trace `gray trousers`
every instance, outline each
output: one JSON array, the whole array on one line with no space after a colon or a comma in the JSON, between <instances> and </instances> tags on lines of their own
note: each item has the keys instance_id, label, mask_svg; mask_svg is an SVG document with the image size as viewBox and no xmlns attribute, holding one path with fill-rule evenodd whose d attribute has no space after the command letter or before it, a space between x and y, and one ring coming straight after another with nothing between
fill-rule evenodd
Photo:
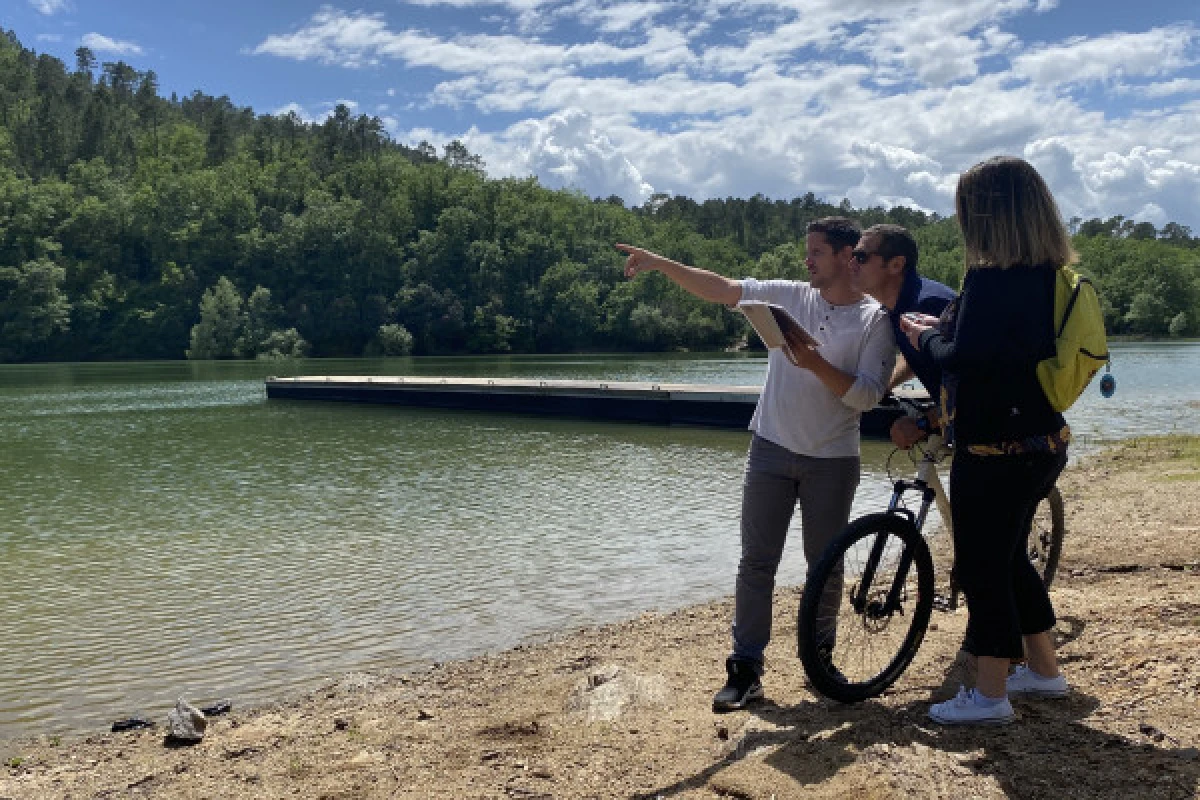
<instances>
[{"instance_id":1,"label":"gray trousers","mask_svg":"<svg viewBox=\"0 0 1200 800\"><path fill-rule=\"evenodd\" d=\"M756 435L751 443L745 468L741 514L741 556L737 573L733 630L733 657L751 661L762 671L765 649L770 639L772 619L772 593L787 534L796 505L800 506L805 559L810 571L816 565L828 545L847 525L855 492L859 481L860 461L859 457L817 458L800 455ZM840 581L830 581L821 604L835 611L840 598ZM831 618L823 609L821 618Z\"/></svg>"}]
</instances>

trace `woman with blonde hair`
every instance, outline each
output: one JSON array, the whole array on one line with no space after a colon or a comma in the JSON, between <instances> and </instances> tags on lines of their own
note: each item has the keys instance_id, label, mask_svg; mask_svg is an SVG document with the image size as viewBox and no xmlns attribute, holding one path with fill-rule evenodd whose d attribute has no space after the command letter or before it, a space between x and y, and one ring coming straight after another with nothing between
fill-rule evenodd
<instances>
[{"instance_id":1,"label":"woman with blonde hair","mask_svg":"<svg viewBox=\"0 0 1200 800\"><path fill-rule=\"evenodd\" d=\"M1061 414L1051 408L1036 377L1036 363L1055 354L1053 310L1056 269L1077 259L1056 204L1041 176L1024 159L996 156L962 173L956 190L956 213L964 242L967 267L960 296L935 326L931 318L905 320L902 325L913 346L943 369L942 422L956 449L950 475L956 576L966 596L969 616L963 649L977 658L977 686L930 708L930 717L943 724L1004 724L1015 718L1009 696L1063 697L1068 693L1067 681L1059 672L1050 634L1056 619L1046 588L1025 553L1035 507L1049 492L1065 465L1069 431ZM1028 664L1007 675L1011 660L1025 657Z\"/></svg>"}]
</instances>

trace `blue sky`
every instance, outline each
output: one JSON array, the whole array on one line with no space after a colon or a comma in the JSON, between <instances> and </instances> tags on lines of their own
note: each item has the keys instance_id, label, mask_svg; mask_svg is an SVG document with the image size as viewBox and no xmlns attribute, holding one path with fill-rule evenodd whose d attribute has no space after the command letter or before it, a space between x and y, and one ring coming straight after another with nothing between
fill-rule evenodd
<instances>
[{"instance_id":1,"label":"blue sky","mask_svg":"<svg viewBox=\"0 0 1200 800\"><path fill-rule=\"evenodd\" d=\"M122 58L139 69L155 69L164 92L223 94L262 113L291 109L307 119L321 120L338 101L383 119L390 134L403 142L461 140L483 157L492 175L536 175L545 183L640 202L657 190L695 197L764 195L787 198L811 191L834 201L912 206L948 214L957 173L997 152L1024 155L1043 171L1068 217L1123 214L1161 224L1174 219L1200 231L1200 27L1195 0L888 0L409 0L167 3L144 0L6 0L0 21L28 46L73 62L74 48L87 43L102 61Z\"/></svg>"}]
</instances>

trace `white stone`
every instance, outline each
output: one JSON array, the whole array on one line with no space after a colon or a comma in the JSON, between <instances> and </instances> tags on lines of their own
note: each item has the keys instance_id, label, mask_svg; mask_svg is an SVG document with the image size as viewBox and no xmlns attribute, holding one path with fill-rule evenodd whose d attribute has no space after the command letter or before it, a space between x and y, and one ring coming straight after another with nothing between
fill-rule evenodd
<instances>
[{"instance_id":1,"label":"white stone","mask_svg":"<svg viewBox=\"0 0 1200 800\"><path fill-rule=\"evenodd\" d=\"M183 698L179 698L175 707L168 714L167 718L168 734L169 738L181 741L196 742L201 741L208 723L204 714L198 709L192 706Z\"/></svg>"},{"instance_id":2,"label":"white stone","mask_svg":"<svg viewBox=\"0 0 1200 800\"><path fill-rule=\"evenodd\" d=\"M604 665L594 670L571 690L564 705L567 712L583 716L589 722L612 722L632 709L663 705L667 699L666 681L661 675L641 676L614 665Z\"/></svg>"}]
</instances>

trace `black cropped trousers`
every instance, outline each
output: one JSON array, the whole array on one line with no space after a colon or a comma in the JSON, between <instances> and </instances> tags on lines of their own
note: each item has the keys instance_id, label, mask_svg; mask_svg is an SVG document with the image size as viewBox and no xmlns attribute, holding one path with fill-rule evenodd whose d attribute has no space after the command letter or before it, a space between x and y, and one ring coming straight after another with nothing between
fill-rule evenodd
<instances>
[{"instance_id":1,"label":"black cropped trousers","mask_svg":"<svg viewBox=\"0 0 1200 800\"><path fill-rule=\"evenodd\" d=\"M955 552L955 574L967 601L969 616L963 649L977 656L1019 658L1023 656L1022 636L1049 631L1057 621L1047 591L1037 571L1028 558L1028 538L1036 506L1048 495L1066 464L1067 454L1042 452L1014 455L974 455L961 448L955 455L951 468L950 481Z\"/></svg>"}]
</instances>

